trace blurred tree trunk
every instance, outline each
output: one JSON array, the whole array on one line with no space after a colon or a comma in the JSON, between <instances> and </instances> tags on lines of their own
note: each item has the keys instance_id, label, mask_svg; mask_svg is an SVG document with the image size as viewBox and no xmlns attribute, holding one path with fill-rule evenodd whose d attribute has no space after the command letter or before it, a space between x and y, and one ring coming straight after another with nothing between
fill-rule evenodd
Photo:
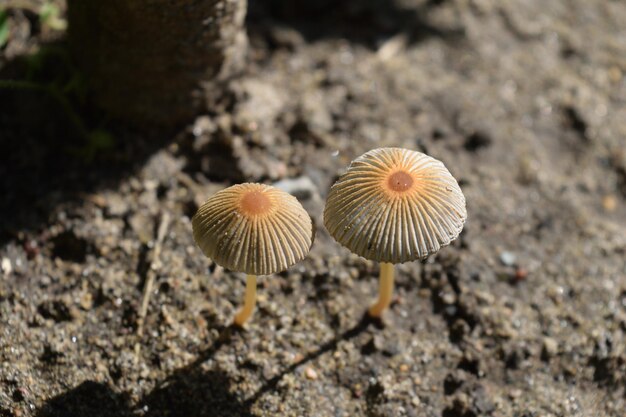
<instances>
[{"instance_id":1,"label":"blurred tree trunk","mask_svg":"<svg viewBox=\"0 0 626 417\"><path fill-rule=\"evenodd\" d=\"M244 27L247 0L68 0L69 37L70 47L79 66L86 76L88 84L98 105L114 117L141 124L169 125L188 120L216 96L219 83L243 68L247 42Z\"/></svg>"}]
</instances>

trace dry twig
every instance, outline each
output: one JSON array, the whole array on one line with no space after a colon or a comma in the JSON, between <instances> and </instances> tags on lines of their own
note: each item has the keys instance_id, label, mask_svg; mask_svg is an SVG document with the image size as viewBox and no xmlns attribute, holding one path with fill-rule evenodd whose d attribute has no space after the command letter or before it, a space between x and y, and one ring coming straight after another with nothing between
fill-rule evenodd
<instances>
[{"instance_id":1,"label":"dry twig","mask_svg":"<svg viewBox=\"0 0 626 417\"><path fill-rule=\"evenodd\" d=\"M144 288L141 306L138 313L137 328L137 340L135 346L135 361L137 362L139 357L141 346L141 341L143 334L145 319L149 305L150 297L152 293L155 279L158 271L161 267L160 255L163 243L170 221L170 216L168 212L163 212L157 233L157 237L152 254L150 267L148 271Z\"/></svg>"}]
</instances>

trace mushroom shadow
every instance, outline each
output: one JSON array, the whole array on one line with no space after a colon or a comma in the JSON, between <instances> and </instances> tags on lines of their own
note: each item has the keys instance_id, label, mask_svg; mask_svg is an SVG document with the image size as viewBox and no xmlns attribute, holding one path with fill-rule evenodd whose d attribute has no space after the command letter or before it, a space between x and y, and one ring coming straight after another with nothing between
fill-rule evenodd
<instances>
[{"instance_id":1,"label":"mushroom shadow","mask_svg":"<svg viewBox=\"0 0 626 417\"><path fill-rule=\"evenodd\" d=\"M202 351L197 355L196 359L187 365L176 370L164 381L165 385L168 381L179 378L182 375L193 372L205 362L210 359L224 346L230 344L234 335L244 331L243 329L233 324L229 326L219 329L219 335L212 345Z\"/></svg>"},{"instance_id":2,"label":"mushroom shadow","mask_svg":"<svg viewBox=\"0 0 626 417\"><path fill-rule=\"evenodd\" d=\"M289 366L279 373L265 382L260 389L243 403L245 406L250 407L259 399L264 395L270 392L275 391L281 379L285 376L294 372L297 368L318 358L324 354L337 349L339 342L351 340L364 332L370 325L381 326L380 320L373 319L366 313L356 325L342 333L333 339L323 344L317 349L307 355L299 361Z\"/></svg>"},{"instance_id":3,"label":"mushroom shadow","mask_svg":"<svg viewBox=\"0 0 626 417\"><path fill-rule=\"evenodd\" d=\"M225 373L218 371L205 371L195 367L187 372L177 374L158 386L138 403L137 407L131 407L126 397L116 393L106 384L88 381L48 401L37 413L35 417L130 417L136 414L133 408L141 411L142 416L151 417L251 417L249 409L230 391L231 382Z\"/></svg>"},{"instance_id":4,"label":"mushroom shadow","mask_svg":"<svg viewBox=\"0 0 626 417\"><path fill-rule=\"evenodd\" d=\"M297 362L289 366L273 377L268 380L248 399L239 402L231 393L227 395L231 397L227 403L219 403L224 407L232 407L222 409L237 412L241 414L229 414L234 417L247 416L255 402L264 395L275 390L283 377L293 372L299 367L316 359L324 354L336 349L339 342L352 339L363 333L370 325L381 327L382 323L365 313L361 319L356 325L340 334L330 341L326 342ZM202 364L215 355L217 351L231 342L234 335L245 330L233 325L221 330L219 337L209 348L199 353L196 359L184 367L180 368L173 373L161 384L154 391L162 391L172 384L178 384L182 390L186 389L202 391L202 386L207 383L202 378L196 379L197 387L194 383L188 384L188 381L193 381L195 376L201 373L200 368ZM188 414L194 416L203 416L206 414ZM150 409L150 405L146 399L146 404ZM158 417L163 414L153 414ZM154 395L150 394L149 399ZM170 414L174 416L179 414Z\"/></svg>"},{"instance_id":5,"label":"mushroom shadow","mask_svg":"<svg viewBox=\"0 0 626 417\"><path fill-rule=\"evenodd\" d=\"M139 404L139 408L143 410L146 417L247 417L251 415L249 410L238 400L237 396L230 392L231 382L225 373L213 370L205 372L198 367L185 372L177 373L155 389Z\"/></svg>"},{"instance_id":6,"label":"mushroom shadow","mask_svg":"<svg viewBox=\"0 0 626 417\"><path fill-rule=\"evenodd\" d=\"M223 329L218 338L212 345L200 353L192 363L177 370L160 383L136 405L132 406L127 397L116 393L106 384L88 381L50 400L39 411L35 417L123 417L135 415L139 412L146 417L249 417L250 412L246 404L230 392L231 382L227 374L219 370L204 370L201 365L209 359L223 346L231 342L233 333L238 329L232 326Z\"/></svg>"},{"instance_id":7,"label":"mushroom shadow","mask_svg":"<svg viewBox=\"0 0 626 417\"><path fill-rule=\"evenodd\" d=\"M246 400L240 399L232 390L232 382L227 374L219 370L203 370L202 365L224 346L228 345L233 339L234 335L242 330L235 326L225 327L221 332L219 337L210 347L199 353L196 359L188 365L175 371L159 384L135 406L131 406L128 397L115 392L106 384L88 381L48 401L37 413L35 417L123 417L135 415L136 410L147 417L251 417L251 408L258 399L277 388L279 382L286 375L292 373L299 367L337 348L339 342L352 339L363 333L371 325L380 326L380 323L365 314L357 324L318 348L265 382L259 390Z\"/></svg>"},{"instance_id":8,"label":"mushroom shadow","mask_svg":"<svg viewBox=\"0 0 626 417\"><path fill-rule=\"evenodd\" d=\"M432 38L438 38L452 42L461 41L465 35L462 29L441 27L433 23L429 17L429 12L445 1L430 0L417 7L409 8L399 5L397 1L389 0L324 0L312 2L294 2L286 0L278 0L260 1L249 1L247 28L252 36L259 35L268 39L270 46L277 46L271 35L271 28L276 27L289 27L298 31L307 41L312 42L323 39L337 38L364 45L370 48L376 48L379 41L404 33L408 46Z\"/></svg>"},{"instance_id":9,"label":"mushroom shadow","mask_svg":"<svg viewBox=\"0 0 626 417\"><path fill-rule=\"evenodd\" d=\"M115 393L107 384L91 381L85 381L76 387L49 400L37 413L35 417L125 417L133 416L128 401L125 396Z\"/></svg>"}]
</instances>

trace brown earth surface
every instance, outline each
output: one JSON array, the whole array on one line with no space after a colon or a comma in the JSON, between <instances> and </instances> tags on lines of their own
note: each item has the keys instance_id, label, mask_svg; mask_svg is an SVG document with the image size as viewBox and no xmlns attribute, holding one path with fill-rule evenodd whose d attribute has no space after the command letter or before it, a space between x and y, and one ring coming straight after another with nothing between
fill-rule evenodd
<instances>
[{"instance_id":1,"label":"brown earth surface","mask_svg":"<svg viewBox=\"0 0 626 417\"><path fill-rule=\"evenodd\" d=\"M242 416L414 416L471 417L626 416L626 3L620 0L482 0L324 1L299 6L283 1L251 2L248 19L249 66L245 76L231 82L219 105L177 131L140 133L106 120L95 111L76 107L88 128L104 127L116 139L112 148L76 139L76 124L54 97L38 90L0 88L0 268L0 417ZM380 146L397 146L423 151L443 161L459 181L467 199L468 221L460 239L426 261L398 265L394 303L380 324L362 318L376 294L378 265L348 253L328 236L320 217L329 187L354 157ZM244 293L244 276L226 271L202 256L192 239L190 218L205 198L223 187L242 181L277 182L299 198L318 227L310 257L282 274L260 278L257 312L243 332L228 327ZM23 57L36 55L41 45L62 42L62 31L46 30L25 3L9 10L11 34L0 56L0 79L24 75ZM145 281L156 278L142 337L137 337L138 313ZM57 74L63 52L46 59L45 74ZM161 245L156 236L161 226L166 231Z\"/></svg>"}]
</instances>

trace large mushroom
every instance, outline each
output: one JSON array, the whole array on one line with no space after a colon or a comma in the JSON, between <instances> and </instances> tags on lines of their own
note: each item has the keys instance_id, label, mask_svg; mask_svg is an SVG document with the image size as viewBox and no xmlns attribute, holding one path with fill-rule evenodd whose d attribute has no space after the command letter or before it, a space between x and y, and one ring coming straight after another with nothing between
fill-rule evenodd
<instances>
[{"instance_id":1,"label":"large mushroom","mask_svg":"<svg viewBox=\"0 0 626 417\"><path fill-rule=\"evenodd\" d=\"M199 209L192 220L193 233L194 239L205 255L218 264L230 270L247 274L245 299L243 307L235 317L234 324L241 326L251 317L256 301L256 276L267 275L282 271L305 258L312 244L314 234L313 225L310 217L295 197L283 191L267 185L251 183L244 183L221 190L207 200Z\"/></svg>"},{"instance_id":2,"label":"large mushroom","mask_svg":"<svg viewBox=\"0 0 626 417\"><path fill-rule=\"evenodd\" d=\"M324 223L331 235L341 244L359 256L380 262L379 299L369 310L370 317L380 317L391 301L393 290L394 264L423 259L455 240L461 232L467 215L464 196L457 182L441 161L419 152L398 148L380 148L372 150L357 158L331 188L324 212Z\"/></svg>"}]
</instances>

